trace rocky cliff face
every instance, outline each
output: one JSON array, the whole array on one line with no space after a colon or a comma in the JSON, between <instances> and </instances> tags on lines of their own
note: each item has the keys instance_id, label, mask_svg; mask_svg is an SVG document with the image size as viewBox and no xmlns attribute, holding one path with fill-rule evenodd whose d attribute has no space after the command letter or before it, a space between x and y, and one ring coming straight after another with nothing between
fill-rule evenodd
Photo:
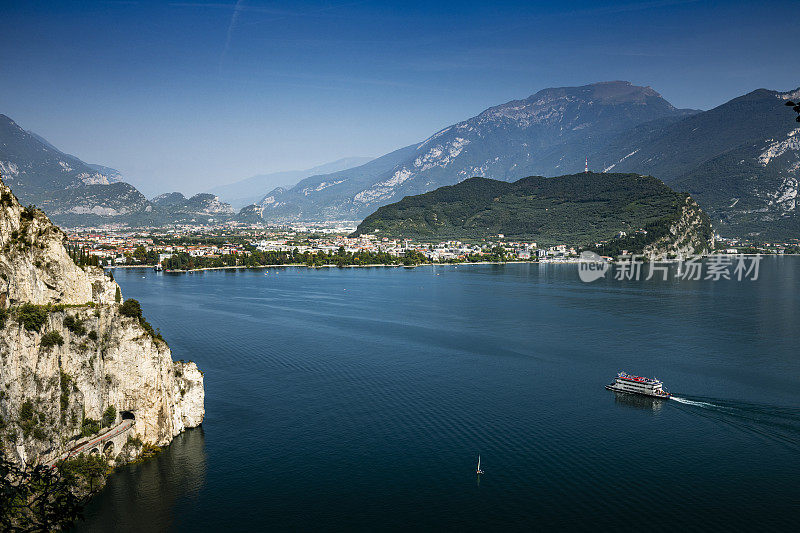
<instances>
[{"instance_id":1,"label":"rocky cliff face","mask_svg":"<svg viewBox=\"0 0 800 533\"><path fill-rule=\"evenodd\" d=\"M675 256L686 257L693 255L704 255L714 249L713 231L708 216L691 197L687 196L678 216L669 226L668 233L644 247L643 255L654 258Z\"/></svg>"},{"instance_id":2,"label":"rocky cliff face","mask_svg":"<svg viewBox=\"0 0 800 533\"><path fill-rule=\"evenodd\" d=\"M164 445L186 428L200 425L204 415L203 375L192 362L172 362L170 348L142 319L123 315L115 298L119 286L96 267L78 267L69 257L63 245L64 234L39 210L21 207L9 188L0 181L0 373L0 444L9 457L26 462L49 460L70 449L88 419L101 420L108 407L114 407L117 413L112 425L124 418L135 418L130 436L149 444Z\"/></svg>"}]
</instances>

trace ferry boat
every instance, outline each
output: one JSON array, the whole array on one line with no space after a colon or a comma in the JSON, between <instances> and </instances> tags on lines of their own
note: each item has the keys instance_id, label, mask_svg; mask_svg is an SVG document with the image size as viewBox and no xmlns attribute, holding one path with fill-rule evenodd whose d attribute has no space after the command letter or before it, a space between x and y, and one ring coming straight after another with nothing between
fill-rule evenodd
<instances>
[{"instance_id":1,"label":"ferry boat","mask_svg":"<svg viewBox=\"0 0 800 533\"><path fill-rule=\"evenodd\" d=\"M606 389L616 392L638 394L651 397L666 399L670 398L671 394L663 390L663 385L661 381L655 378L649 378L627 374L626 372L619 372L614 383L605 386Z\"/></svg>"}]
</instances>

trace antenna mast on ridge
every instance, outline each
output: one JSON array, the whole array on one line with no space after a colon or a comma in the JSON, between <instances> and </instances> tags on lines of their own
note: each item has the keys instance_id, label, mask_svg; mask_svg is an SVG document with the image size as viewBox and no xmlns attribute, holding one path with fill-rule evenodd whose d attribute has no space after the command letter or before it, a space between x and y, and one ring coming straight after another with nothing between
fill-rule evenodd
<instances>
[{"instance_id":1,"label":"antenna mast on ridge","mask_svg":"<svg viewBox=\"0 0 800 533\"><path fill-rule=\"evenodd\" d=\"M585 171L583 172L587 173L589 172L588 165L588 157L586 157L585 164Z\"/></svg>"}]
</instances>

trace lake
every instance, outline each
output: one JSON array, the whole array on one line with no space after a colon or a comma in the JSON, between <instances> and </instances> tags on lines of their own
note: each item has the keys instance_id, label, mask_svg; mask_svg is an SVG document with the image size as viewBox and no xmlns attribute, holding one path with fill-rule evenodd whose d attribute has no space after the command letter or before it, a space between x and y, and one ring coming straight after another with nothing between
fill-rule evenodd
<instances>
[{"instance_id":1,"label":"lake","mask_svg":"<svg viewBox=\"0 0 800 533\"><path fill-rule=\"evenodd\" d=\"M428 530L635 529L795 529L800 501L800 257L764 258L757 281L579 281L577 265L535 264L428 266L413 268L293 268L168 274L121 268L114 271L125 297L140 299L147 319L164 334L176 359L194 360L205 373L206 417L202 427L184 432L153 461L119 468L91 504L78 531ZM664 401L618 395L604 389L619 370L660 378L677 399ZM479 453L485 475L474 474Z\"/></svg>"}]
</instances>

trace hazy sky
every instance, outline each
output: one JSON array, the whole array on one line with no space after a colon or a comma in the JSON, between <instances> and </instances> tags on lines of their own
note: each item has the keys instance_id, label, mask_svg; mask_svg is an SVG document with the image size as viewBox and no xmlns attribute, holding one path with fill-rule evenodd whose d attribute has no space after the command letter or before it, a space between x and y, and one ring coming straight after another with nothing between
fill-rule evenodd
<instances>
[{"instance_id":1,"label":"hazy sky","mask_svg":"<svg viewBox=\"0 0 800 533\"><path fill-rule=\"evenodd\" d=\"M0 112L85 161L116 167L148 196L170 190L192 193L259 173L305 168L346 156L375 156L421 140L442 127L474 115L492 105L527 96L543 88L621 79L651 86L676 106L707 109L758 87L786 90L800 86L797 39L797 2L680 1L556 2L310 1L219 0L210 2L86 1L45 2L0 0Z\"/></svg>"}]
</instances>

